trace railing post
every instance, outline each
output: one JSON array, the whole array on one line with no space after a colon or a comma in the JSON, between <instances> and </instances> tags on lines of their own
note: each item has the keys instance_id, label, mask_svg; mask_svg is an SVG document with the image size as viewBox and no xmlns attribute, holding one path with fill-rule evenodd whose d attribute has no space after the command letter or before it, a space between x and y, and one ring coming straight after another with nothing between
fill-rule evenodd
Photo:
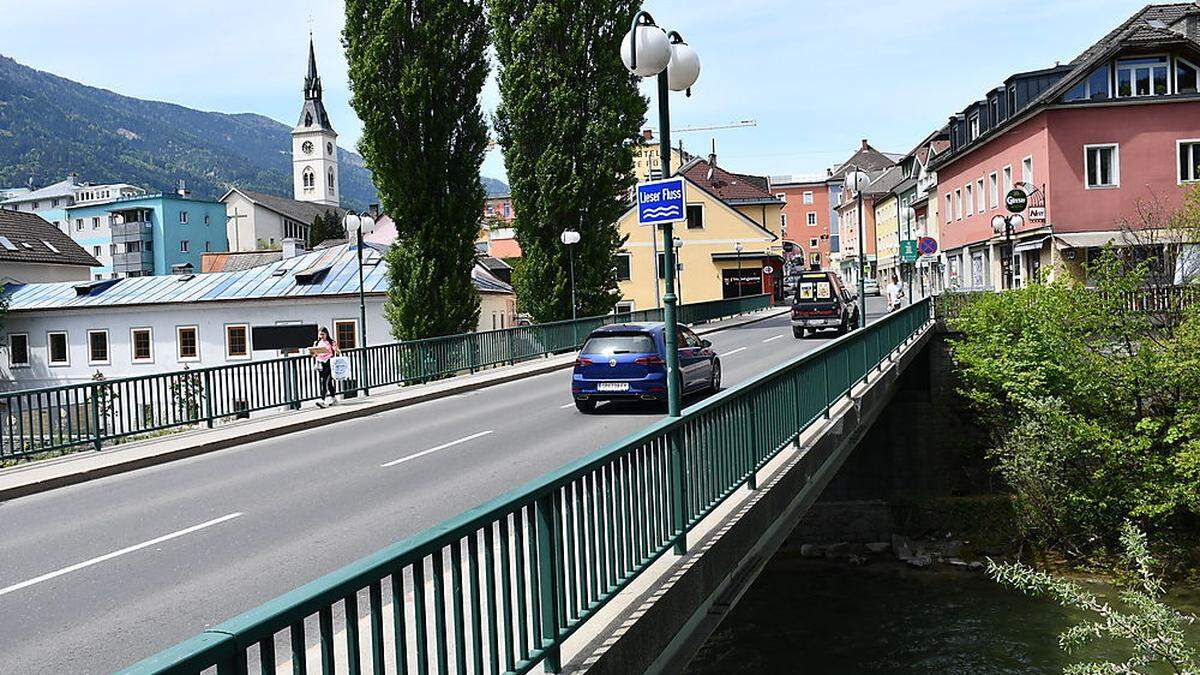
<instances>
[{"instance_id":1,"label":"railing post","mask_svg":"<svg viewBox=\"0 0 1200 675\"><path fill-rule=\"evenodd\" d=\"M758 489L757 478L757 468L759 452L758 448L759 438L759 425L754 423L749 412L754 408L744 405L743 407L746 414L746 421L749 428L750 444L749 450L750 462L750 474L748 480L748 488L753 491Z\"/></svg>"},{"instance_id":2,"label":"railing post","mask_svg":"<svg viewBox=\"0 0 1200 675\"><path fill-rule=\"evenodd\" d=\"M673 429L667 432L669 448L670 487L671 497L671 519L673 531L676 537L674 551L676 555L684 555L687 551L687 540L685 507L686 503L686 474L685 457L682 446L682 440L677 429Z\"/></svg>"},{"instance_id":3,"label":"railing post","mask_svg":"<svg viewBox=\"0 0 1200 675\"><path fill-rule=\"evenodd\" d=\"M368 361L366 347L359 348L360 360L360 386L363 396L370 396L368 367L367 363Z\"/></svg>"},{"instance_id":4,"label":"railing post","mask_svg":"<svg viewBox=\"0 0 1200 675\"><path fill-rule=\"evenodd\" d=\"M561 583L559 576L560 525L561 521L556 497L557 491L552 490L538 497L535 503L537 530L536 535L538 563L538 592L542 646L545 652L544 665L546 672L557 673L561 670L560 651L558 636Z\"/></svg>"},{"instance_id":5,"label":"railing post","mask_svg":"<svg viewBox=\"0 0 1200 675\"><path fill-rule=\"evenodd\" d=\"M285 363L286 366L288 387L290 395L290 403L289 407L294 410L299 410L301 407L301 398L299 379L298 365L299 359L288 359Z\"/></svg>"},{"instance_id":6,"label":"railing post","mask_svg":"<svg viewBox=\"0 0 1200 675\"><path fill-rule=\"evenodd\" d=\"M100 396L100 384L92 384L91 406L93 433L93 449L98 452L102 450L102 435L99 394Z\"/></svg>"},{"instance_id":7,"label":"railing post","mask_svg":"<svg viewBox=\"0 0 1200 675\"><path fill-rule=\"evenodd\" d=\"M214 392L212 386L212 370L207 368L204 372L205 409L206 423L207 428L213 428L214 424L213 404Z\"/></svg>"},{"instance_id":8,"label":"railing post","mask_svg":"<svg viewBox=\"0 0 1200 675\"><path fill-rule=\"evenodd\" d=\"M511 365L515 365L516 361L516 355L514 345L514 337L516 329L513 328L506 331L507 348L509 357L509 361Z\"/></svg>"}]
</instances>

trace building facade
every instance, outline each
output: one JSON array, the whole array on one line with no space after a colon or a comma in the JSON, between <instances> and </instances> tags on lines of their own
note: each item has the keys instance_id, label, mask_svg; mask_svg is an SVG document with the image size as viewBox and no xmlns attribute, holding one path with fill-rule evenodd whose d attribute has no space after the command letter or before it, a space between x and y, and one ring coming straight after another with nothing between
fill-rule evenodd
<instances>
[{"instance_id":1,"label":"building facade","mask_svg":"<svg viewBox=\"0 0 1200 675\"><path fill-rule=\"evenodd\" d=\"M895 166L900 156L879 151L869 144L868 139L862 139L860 146L851 157L834 170L826 182L838 185L836 202L832 206L836 214L837 241L831 244L831 268L838 271L847 284L857 285L861 270L865 270L866 277L877 278L876 256L875 202L878 196L887 194L895 183L882 190L879 179ZM859 242L859 193L849 189L844 184L845 175L854 169L866 173L871 183L861 191L863 241Z\"/></svg>"},{"instance_id":2,"label":"building facade","mask_svg":"<svg viewBox=\"0 0 1200 675\"><path fill-rule=\"evenodd\" d=\"M53 225L34 213L0 209L0 289L9 284L88 280L91 269L98 262L74 241Z\"/></svg>"},{"instance_id":3,"label":"building facade","mask_svg":"<svg viewBox=\"0 0 1200 675\"><path fill-rule=\"evenodd\" d=\"M825 269L829 267L832 250L832 233L837 228L831 227L834 211L831 207L831 184L827 181L829 173L804 176L773 176L771 180L771 191L777 199L783 202L781 228L784 239L795 247L793 254L803 260L802 267Z\"/></svg>"}]
</instances>

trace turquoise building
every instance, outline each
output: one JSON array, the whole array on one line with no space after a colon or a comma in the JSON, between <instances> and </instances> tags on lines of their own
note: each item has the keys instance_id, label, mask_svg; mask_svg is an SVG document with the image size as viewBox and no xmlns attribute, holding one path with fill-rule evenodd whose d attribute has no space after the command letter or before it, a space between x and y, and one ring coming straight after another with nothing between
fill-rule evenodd
<instances>
[{"instance_id":1,"label":"turquoise building","mask_svg":"<svg viewBox=\"0 0 1200 675\"><path fill-rule=\"evenodd\" d=\"M226 212L224 203L168 194L154 194L127 197L100 204L68 207L65 216L71 237L103 264L91 270L94 279L159 275L192 271L200 272L202 253L227 251Z\"/></svg>"}]
</instances>

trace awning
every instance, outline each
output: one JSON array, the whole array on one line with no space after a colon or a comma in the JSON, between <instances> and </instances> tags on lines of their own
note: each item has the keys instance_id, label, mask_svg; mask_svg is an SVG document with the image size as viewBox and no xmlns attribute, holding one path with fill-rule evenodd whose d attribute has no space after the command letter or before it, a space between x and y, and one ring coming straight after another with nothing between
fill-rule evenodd
<instances>
[{"instance_id":1,"label":"awning","mask_svg":"<svg viewBox=\"0 0 1200 675\"><path fill-rule=\"evenodd\" d=\"M1017 244L1014 248L1014 252L1020 252L1040 250L1043 246L1048 238L1048 237L1043 237L1033 241L1024 242Z\"/></svg>"},{"instance_id":2,"label":"awning","mask_svg":"<svg viewBox=\"0 0 1200 675\"><path fill-rule=\"evenodd\" d=\"M1116 231L1106 231L1071 233L1054 233L1055 244L1058 249L1081 248L1099 248L1111 243L1117 246L1127 246L1157 244L1172 244L1185 243L1191 234L1185 231L1155 230L1136 232L1118 230Z\"/></svg>"}]
</instances>

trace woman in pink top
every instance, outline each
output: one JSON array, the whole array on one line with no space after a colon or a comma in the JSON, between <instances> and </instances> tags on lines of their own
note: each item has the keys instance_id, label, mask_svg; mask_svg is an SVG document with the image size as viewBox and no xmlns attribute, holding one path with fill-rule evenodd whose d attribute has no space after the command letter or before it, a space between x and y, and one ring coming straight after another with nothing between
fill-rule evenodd
<instances>
[{"instance_id":1,"label":"woman in pink top","mask_svg":"<svg viewBox=\"0 0 1200 675\"><path fill-rule=\"evenodd\" d=\"M329 405L337 404L335 396L336 391L331 371L331 360L338 352L337 343L331 338L327 329L323 327L319 330L318 340L314 345L314 357L319 365L320 379L320 398L317 402L317 406L322 408L326 407L324 400L327 394L330 401Z\"/></svg>"}]
</instances>

